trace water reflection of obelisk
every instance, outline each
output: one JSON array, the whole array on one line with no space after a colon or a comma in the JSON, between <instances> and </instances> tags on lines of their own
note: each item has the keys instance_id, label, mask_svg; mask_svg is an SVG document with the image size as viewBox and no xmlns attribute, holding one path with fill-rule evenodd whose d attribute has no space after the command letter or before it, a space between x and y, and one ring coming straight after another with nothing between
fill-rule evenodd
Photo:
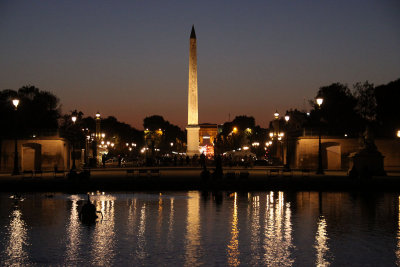
<instances>
[{"instance_id":1,"label":"water reflection of obelisk","mask_svg":"<svg viewBox=\"0 0 400 267\"><path fill-rule=\"evenodd\" d=\"M198 96L197 73L197 59L196 36L193 25L190 37L190 43L189 66L189 71L188 94L188 124L186 129L187 131L187 152L186 152L188 156L194 156L195 154L199 154L199 136L198 115Z\"/></svg>"}]
</instances>

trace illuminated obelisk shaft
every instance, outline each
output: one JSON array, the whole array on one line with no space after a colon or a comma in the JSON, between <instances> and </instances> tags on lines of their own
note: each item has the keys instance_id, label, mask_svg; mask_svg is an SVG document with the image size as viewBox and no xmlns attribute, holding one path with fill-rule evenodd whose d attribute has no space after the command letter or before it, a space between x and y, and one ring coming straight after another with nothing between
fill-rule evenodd
<instances>
[{"instance_id":1,"label":"illuminated obelisk shaft","mask_svg":"<svg viewBox=\"0 0 400 267\"><path fill-rule=\"evenodd\" d=\"M199 153L199 136L198 115L198 95L197 72L197 58L196 37L194 27L193 25L190 37L189 65L189 70L188 93L188 124L186 129L187 131L187 155L192 156Z\"/></svg>"}]
</instances>

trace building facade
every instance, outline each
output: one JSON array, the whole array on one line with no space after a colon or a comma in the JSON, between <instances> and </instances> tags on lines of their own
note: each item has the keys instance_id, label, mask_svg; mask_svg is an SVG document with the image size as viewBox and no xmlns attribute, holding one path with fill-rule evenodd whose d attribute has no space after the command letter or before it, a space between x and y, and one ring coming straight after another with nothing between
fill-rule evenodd
<instances>
[{"instance_id":1,"label":"building facade","mask_svg":"<svg viewBox=\"0 0 400 267\"><path fill-rule=\"evenodd\" d=\"M359 151L362 144L359 138L346 138L322 136L321 142L322 150L322 164L324 169L331 170L348 170L351 165L351 154ZM304 136L302 137L298 137L295 143L291 141L291 144L294 148L295 153L291 154L292 167L297 168L303 168L316 169L318 165L318 136ZM375 144L378 150L384 157L384 169L387 171L396 170L400 170L400 139L375 139Z\"/></svg>"},{"instance_id":2,"label":"building facade","mask_svg":"<svg viewBox=\"0 0 400 267\"><path fill-rule=\"evenodd\" d=\"M58 170L67 170L70 166L70 147L68 143L65 139L57 137L49 137L46 138L22 139L17 141L18 159L18 166L20 171L53 171L56 166ZM0 170L12 172L14 166L15 144L15 140L1 140L1 147Z\"/></svg>"}]
</instances>

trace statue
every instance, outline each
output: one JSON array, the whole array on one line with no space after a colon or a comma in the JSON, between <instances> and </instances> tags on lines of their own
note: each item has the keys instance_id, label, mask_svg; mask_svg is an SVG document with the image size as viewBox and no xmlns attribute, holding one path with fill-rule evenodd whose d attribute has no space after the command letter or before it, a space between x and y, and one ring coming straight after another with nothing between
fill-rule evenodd
<instances>
[{"instance_id":1,"label":"statue","mask_svg":"<svg viewBox=\"0 0 400 267\"><path fill-rule=\"evenodd\" d=\"M376 176L384 176L387 174L384 170L384 157L378 150L376 146L374 141L374 137L370 126L367 126L365 131L363 134L363 138L361 144L360 152L350 153L351 162L351 166L349 172L349 176L353 178L357 178L366 179L370 178L375 175Z\"/></svg>"}]
</instances>

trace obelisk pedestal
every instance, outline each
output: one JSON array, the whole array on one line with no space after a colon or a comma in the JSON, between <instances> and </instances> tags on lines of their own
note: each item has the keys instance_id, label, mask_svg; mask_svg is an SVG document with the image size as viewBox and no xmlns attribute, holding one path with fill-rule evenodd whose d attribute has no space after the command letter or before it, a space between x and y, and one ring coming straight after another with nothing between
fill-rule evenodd
<instances>
[{"instance_id":1,"label":"obelisk pedestal","mask_svg":"<svg viewBox=\"0 0 400 267\"><path fill-rule=\"evenodd\" d=\"M191 157L197 154L198 155L200 154L199 149L199 131L200 127L198 125L198 96L197 73L197 56L196 37L194 27L193 25L190 37L189 65L189 70L188 93L188 124L186 129L187 131L187 150L186 154Z\"/></svg>"},{"instance_id":2,"label":"obelisk pedestal","mask_svg":"<svg viewBox=\"0 0 400 267\"><path fill-rule=\"evenodd\" d=\"M187 132L187 150L186 154L191 157L195 156L193 155L198 155L200 154L199 147L199 131L200 127L196 126L189 126L189 124L186 128Z\"/></svg>"}]
</instances>

